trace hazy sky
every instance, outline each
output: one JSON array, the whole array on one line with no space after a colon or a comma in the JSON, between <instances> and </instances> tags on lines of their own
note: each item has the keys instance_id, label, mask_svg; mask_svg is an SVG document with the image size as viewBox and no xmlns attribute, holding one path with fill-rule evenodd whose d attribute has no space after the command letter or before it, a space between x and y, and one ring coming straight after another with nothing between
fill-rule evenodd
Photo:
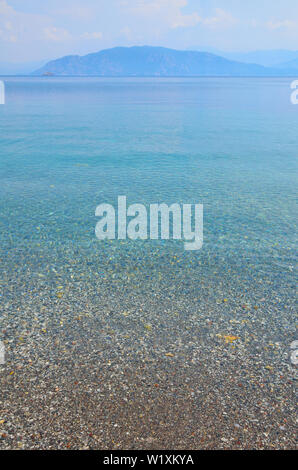
<instances>
[{"instance_id":1,"label":"hazy sky","mask_svg":"<svg viewBox=\"0 0 298 470\"><path fill-rule=\"evenodd\" d=\"M158 45L182 49L197 46L203 49L207 47L228 51L246 51L260 49L287 49L298 50L298 0L110 0L0 0L0 61L21 62L55 58L68 54L84 54L119 45L125 46L134 45Z\"/></svg>"}]
</instances>

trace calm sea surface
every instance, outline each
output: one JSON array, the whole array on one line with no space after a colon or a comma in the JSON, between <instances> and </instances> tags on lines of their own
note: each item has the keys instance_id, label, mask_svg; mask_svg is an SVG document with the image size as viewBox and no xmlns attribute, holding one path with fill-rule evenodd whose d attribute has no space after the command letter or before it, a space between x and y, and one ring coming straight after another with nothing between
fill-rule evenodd
<instances>
[{"instance_id":1,"label":"calm sea surface","mask_svg":"<svg viewBox=\"0 0 298 470\"><path fill-rule=\"evenodd\" d=\"M290 79L246 79L210 78L178 79L4 78L6 89L6 105L0 107L0 221L1 297L0 330L7 343L7 374L21 366L19 375L28 377L28 360L42 380L50 382L41 360L62 365L65 376L84 359L86 367L95 371L99 366L94 351L100 350L100 367L115 367L118 374L117 400L126 396L135 379L120 372L137 370L141 361L148 361L150 373L144 380L146 385L167 379L154 376L177 368L175 388L179 400L193 400L193 410L200 407L214 386L219 400L217 411L210 412L209 422L236 402L243 411L251 406L236 394L231 376L246 388L244 396L270 403L282 396L284 416L276 415L268 425L269 441L278 428L280 444L292 433L279 430L285 415L289 422L294 412L293 385L289 384L294 372L289 357L291 343L296 339L297 195L298 107L290 103ZM129 203L204 203L204 246L200 252L186 252L181 241L97 241L94 231L97 220L94 215L96 206L104 202L116 205L118 195L126 195ZM180 397L178 388L189 381L192 387ZM208 381L209 387L203 402L198 393ZM130 445L123 433L117 437L124 445ZM171 414L173 395L169 391L168 406ZM108 440L100 445L110 445L112 438L107 430ZM213 447L223 443L213 436ZM180 445L193 445L187 438ZM266 385L256 392L258 382ZM253 443L242 437L248 448ZM222 432L231 435L223 423ZM176 426L183 426L177 417ZM178 442L172 437L171 446Z\"/></svg>"}]
</instances>

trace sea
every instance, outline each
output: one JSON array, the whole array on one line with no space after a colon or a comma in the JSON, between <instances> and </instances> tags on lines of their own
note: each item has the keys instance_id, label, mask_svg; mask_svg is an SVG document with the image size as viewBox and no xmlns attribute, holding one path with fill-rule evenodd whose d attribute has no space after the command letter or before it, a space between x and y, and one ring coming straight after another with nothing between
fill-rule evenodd
<instances>
[{"instance_id":1,"label":"sea","mask_svg":"<svg viewBox=\"0 0 298 470\"><path fill-rule=\"evenodd\" d=\"M141 78L1 77L5 85L5 104L0 106L0 339L5 347L5 364L0 367L2 413L12 425L0 446L13 447L20 439L24 448L32 448L40 442L47 448L238 448L294 448L295 395L297 334L297 260L298 106L291 104L291 78ZM118 196L126 196L128 204L202 204L204 208L204 243L199 251L186 251L182 240L97 240L95 208L104 203L117 207Z\"/></svg>"}]
</instances>

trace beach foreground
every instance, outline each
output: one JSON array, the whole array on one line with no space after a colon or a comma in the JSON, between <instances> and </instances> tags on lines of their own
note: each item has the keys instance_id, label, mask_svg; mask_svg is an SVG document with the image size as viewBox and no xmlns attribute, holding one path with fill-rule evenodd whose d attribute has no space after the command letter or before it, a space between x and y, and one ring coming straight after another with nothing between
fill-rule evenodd
<instances>
[{"instance_id":1,"label":"beach foreground","mask_svg":"<svg viewBox=\"0 0 298 470\"><path fill-rule=\"evenodd\" d=\"M290 321L294 306L286 300L272 296L272 284L251 279L237 286L237 270L226 274L214 267L213 285L201 278L197 291L189 295L206 264L187 268L190 275L188 287L183 273L190 259L165 259L157 249L147 261L145 270L139 264L126 270L132 255L128 252L121 260L117 277L114 265L110 266L110 277L98 278L93 271L92 257L87 263L79 259L61 263L49 277L40 276L28 277L28 271L9 279L11 297L19 299L17 307L7 302L1 326L7 347L7 362L1 369L1 448L66 449L293 449L295 445L295 370L289 360L289 345L294 337ZM158 272L161 261L169 266L168 274ZM147 277L148 266L155 275ZM280 332L284 328L287 332L286 336Z\"/></svg>"}]
</instances>

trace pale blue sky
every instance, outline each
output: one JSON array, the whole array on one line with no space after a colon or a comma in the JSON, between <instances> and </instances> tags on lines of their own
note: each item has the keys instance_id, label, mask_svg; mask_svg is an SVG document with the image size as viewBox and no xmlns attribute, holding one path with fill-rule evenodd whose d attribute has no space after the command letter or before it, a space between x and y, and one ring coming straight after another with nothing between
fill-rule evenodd
<instances>
[{"instance_id":1,"label":"pale blue sky","mask_svg":"<svg viewBox=\"0 0 298 470\"><path fill-rule=\"evenodd\" d=\"M84 54L119 45L125 46L136 45L158 45L182 49L197 46L203 48L212 48L228 51L247 51L259 49L285 49L298 50L298 0L200 0L0 0L0 61L21 62L55 58L68 54Z\"/></svg>"}]
</instances>

